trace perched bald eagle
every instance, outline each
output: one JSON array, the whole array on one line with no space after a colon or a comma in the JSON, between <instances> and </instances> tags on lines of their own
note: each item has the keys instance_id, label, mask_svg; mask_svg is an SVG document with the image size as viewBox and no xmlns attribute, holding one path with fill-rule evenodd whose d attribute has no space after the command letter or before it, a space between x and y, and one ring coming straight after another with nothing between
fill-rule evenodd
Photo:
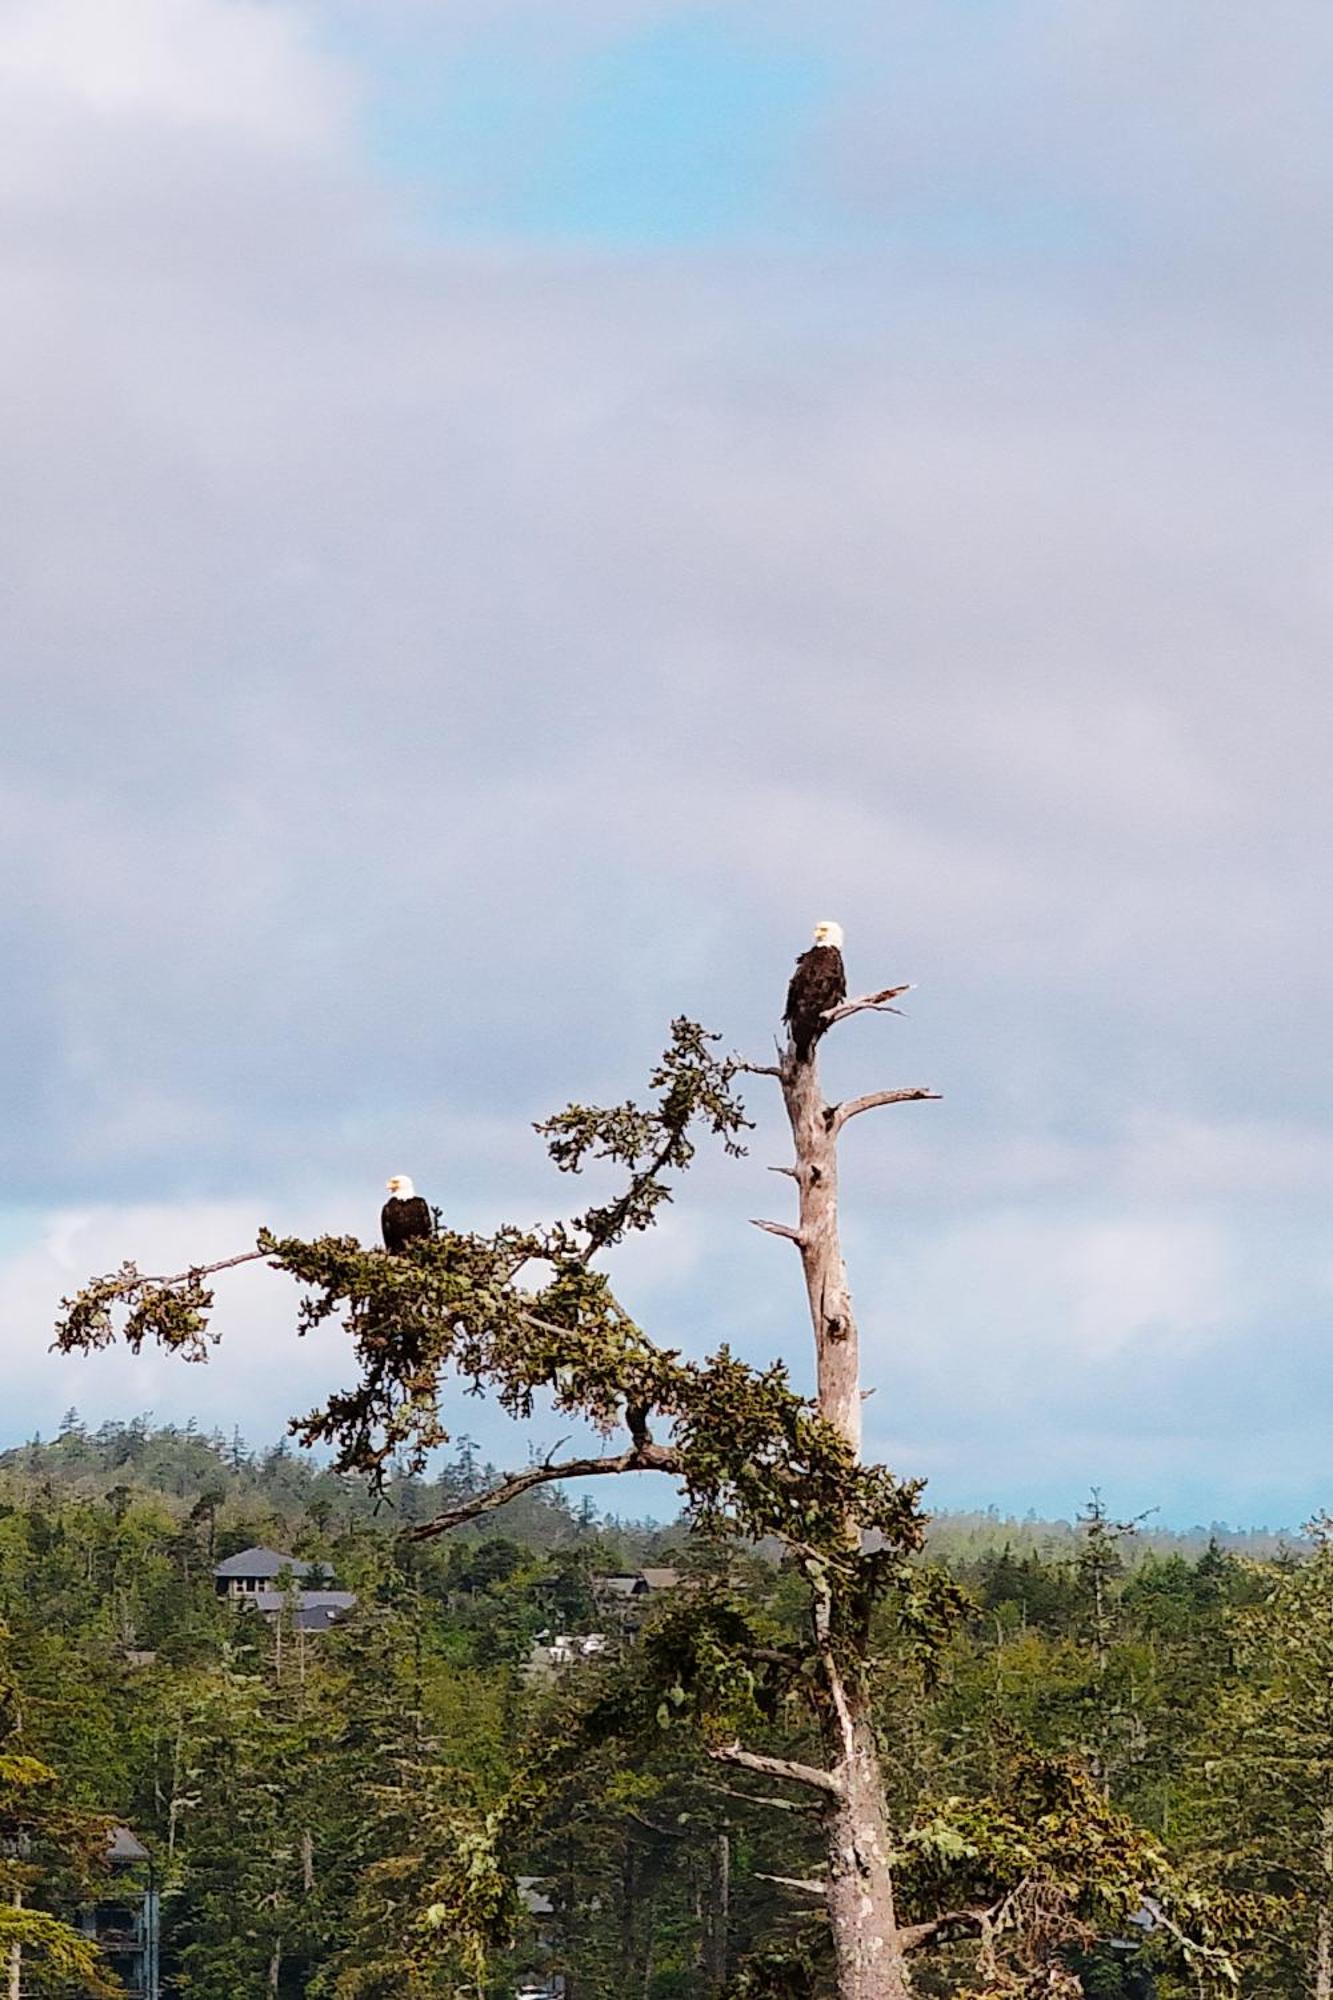
<instances>
[{"instance_id":1,"label":"perched bald eagle","mask_svg":"<svg viewBox=\"0 0 1333 2000\"><path fill-rule=\"evenodd\" d=\"M381 1221L384 1244L389 1253L400 1254L416 1239L433 1237L434 1228L432 1212L426 1200L416 1194L411 1178L399 1175L391 1178L387 1184L389 1198L382 1208Z\"/></svg>"},{"instance_id":2,"label":"perched bald eagle","mask_svg":"<svg viewBox=\"0 0 1333 2000\"><path fill-rule=\"evenodd\" d=\"M815 927L812 946L799 956L789 985L784 1018L797 1059L806 1061L829 1024L822 1017L827 1010L837 1007L848 995L842 954L843 932L837 923L825 921Z\"/></svg>"}]
</instances>

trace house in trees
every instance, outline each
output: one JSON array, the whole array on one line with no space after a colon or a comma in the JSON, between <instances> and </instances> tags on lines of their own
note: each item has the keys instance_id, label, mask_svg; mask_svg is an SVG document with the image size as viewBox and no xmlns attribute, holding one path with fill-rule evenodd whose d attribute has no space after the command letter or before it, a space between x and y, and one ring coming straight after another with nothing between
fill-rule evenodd
<instances>
[{"instance_id":1,"label":"house in trees","mask_svg":"<svg viewBox=\"0 0 1333 2000\"><path fill-rule=\"evenodd\" d=\"M325 1631L358 1602L354 1593L324 1587L328 1580L325 1568L264 1547L252 1547L220 1562L214 1570L216 1592L236 1606L247 1606L274 1621L290 1603L297 1630L314 1634Z\"/></svg>"},{"instance_id":2,"label":"house in trees","mask_svg":"<svg viewBox=\"0 0 1333 2000\"><path fill-rule=\"evenodd\" d=\"M258 1595L278 1589L280 1579L288 1577L301 1581L312 1576L322 1580L323 1572L321 1567L263 1547L251 1547L218 1563L214 1571L216 1587L219 1595L251 1601Z\"/></svg>"},{"instance_id":3,"label":"house in trees","mask_svg":"<svg viewBox=\"0 0 1333 2000\"><path fill-rule=\"evenodd\" d=\"M160 1920L159 1895L151 1854L130 1829L119 1825L111 1830L107 1853L108 1877L104 1894L96 1904L80 1912L75 1921L84 1934L95 1939L113 1974L122 1983L128 2000L160 2000L159 1947Z\"/></svg>"},{"instance_id":4,"label":"house in trees","mask_svg":"<svg viewBox=\"0 0 1333 2000\"><path fill-rule=\"evenodd\" d=\"M596 1595L608 1603L627 1605L634 1605L675 1587L680 1582L680 1571L669 1567L647 1567L634 1572L621 1572L594 1576L593 1588Z\"/></svg>"}]
</instances>

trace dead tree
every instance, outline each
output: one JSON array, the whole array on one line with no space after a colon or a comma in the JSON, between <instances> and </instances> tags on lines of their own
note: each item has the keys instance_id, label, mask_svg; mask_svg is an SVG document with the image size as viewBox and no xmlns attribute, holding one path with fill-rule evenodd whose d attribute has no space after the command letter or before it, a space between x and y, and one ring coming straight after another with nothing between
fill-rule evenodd
<instances>
[{"instance_id":1,"label":"dead tree","mask_svg":"<svg viewBox=\"0 0 1333 2000\"><path fill-rule=\"evenodd\" d=\"M783 1774L818 1791L823 1804L828 1873L819 1889L827 1902L837 1963L839 2000L899 2000L908 1993L903 1940L896 1920L891 1862L892 1848L878 1748L863 1675L834 1642L830 1599L816 1597L815 1626L825 1697L821 1718L827 1769L798 1776L793 1766ZM815 1344L818 1411L860 1457L862 1400L859 1336L842 1254L839 1226L838 1141L850 1119L879 1107L934 1098L937 1093L921 1088L878 1091L831 1106L825 1101L819 1075L817 1042L803 1058L789 1041L778 1065L761 1069L779 1082L793 1140L794 1164L782 1171L795 1180L800 1208L795 1226L763 1220L755 1226L791 1241L799 1251ZM847 1000L826 1015L830 1027L864 1011L892 1011L892 1003L906 988L898 987ZM849 1518L848 1538L859 1538L859 1525Z\"/></svg>"}]
</instances>

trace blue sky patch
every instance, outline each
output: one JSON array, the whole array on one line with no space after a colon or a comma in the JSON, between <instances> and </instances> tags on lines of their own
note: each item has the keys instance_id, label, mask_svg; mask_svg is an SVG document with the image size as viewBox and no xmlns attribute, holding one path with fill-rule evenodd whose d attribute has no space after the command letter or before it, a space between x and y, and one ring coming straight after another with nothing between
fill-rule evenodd
<instances>
[{"instance_id":1,"label":"blue sky patch","mask_svg":"<svg viewBox=\"0 0 1333 2000\"><path fill-rule=\"evenodd\" d=\"M718 21L701 15L665 23L572 58L528 39L494 33L434 67L361 44L358 59L374 78L369 100L370 142L377 161L396 176L417 183L449 232L636 245L699 244L770 231L783 222L794 181L790 168L835 81L828 53L777 38L759 42Z\"/></svg>"}]
</instances>

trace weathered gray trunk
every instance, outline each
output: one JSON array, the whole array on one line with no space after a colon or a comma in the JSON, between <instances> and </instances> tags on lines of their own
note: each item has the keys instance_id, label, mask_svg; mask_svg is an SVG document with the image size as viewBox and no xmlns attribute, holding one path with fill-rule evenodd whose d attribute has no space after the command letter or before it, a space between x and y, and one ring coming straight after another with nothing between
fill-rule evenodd
<instances>
[{"instance_id":1,"label":"weathered gray trunk","mask_svg":"<svg viewBox=\"0 0 1333 2000\"><path fill-rule=\"evenodd\" d=\"M22 1978L22 1948L20 1943L16 1941L9 1947L8 1960L8 1988L9 2000L21 2000ZM12 1893L11 1902L16 1911L22 1907L22 1890L15 1889Z\"/></svg>"},{"instance_id":2,"label":"weathered gray trunk","mask_svg":"<svg viewBox=\"0 0 1333 2000\"><path fill-rule=\"evenodd\" d=\"M841 1431L859 1454L861 1443L861 1397L859 1341L840 1245L838 1213L838 1160L834 1113L823 1100L816 1056L799 1063L789 1051L781 1082L794 1142L800 1207L798 1238L816 1348L818 1399L821 1414Z\"/></svg>"},{"instance_id":3,"label":"weathered gray trunk","mask_svg":"<svg viewBox=\"0 0 1333 2000\"><path fill-rule=\"evenodd\" d=\"M845 1796L830 1807L825 1820L828 1858L828 1900L837 1967L839 2000L898 2000L910 1991L898 1934L890 1862L891 1844L877 1744L869 1715L858 1713L849 1695L851 1753L836 1767L844 1782Z\"/></svg>"},{"instance_id":4,"label":"weathered gray trunk","mask_svg":"<svg viewBox=\"0 0 1333 2000\"><path fill-rule=\"evenodd\" d=\"M836 1960L839 2000L906 2000L909 1990L896 1919L890 1856L892 1850L878 1748L866 1693L855 1668L838 1663L828 1647L824 1659L827 1702L824 1747L829 1768L841 1789L825 1808L828 1873L827 1900ZM800 1209L796 1240L800 1252L816 1348L819 1410L859 1454L861 1443L861 1387L858 1334L840 1244L838 1209L837 1111L824 1103L816 1058L798 1062L790 1048L782 1066L782 1087L793 1136Z\"/></svg>"},{"instance_id":5,"label":"weathered gray trunk","mask_svg":"<svg viewBox=\"0 0 1333 2000\"><path fill-rule=\"evenodd\" d=\"M1320 1817L1322 1882L1316 1925L1314 1964L1314 2000L1333 2000L1333 1809L1325 1808Z\"/></svg>"},{"instance_id":6,"label":"weathered gray trunk","mask_svg":"<svg viewBox=\"0 0 1333 2000\"><path fill-rule=\"evenodd\" d=\"M709 1891L704 1933L705 1944L704 1969L709 1994L720 1994L727 1981L729 1948L731 1844L729 1832L724 1827L716 1833L711 1860Z\"/></svg>"}]
</instances>

